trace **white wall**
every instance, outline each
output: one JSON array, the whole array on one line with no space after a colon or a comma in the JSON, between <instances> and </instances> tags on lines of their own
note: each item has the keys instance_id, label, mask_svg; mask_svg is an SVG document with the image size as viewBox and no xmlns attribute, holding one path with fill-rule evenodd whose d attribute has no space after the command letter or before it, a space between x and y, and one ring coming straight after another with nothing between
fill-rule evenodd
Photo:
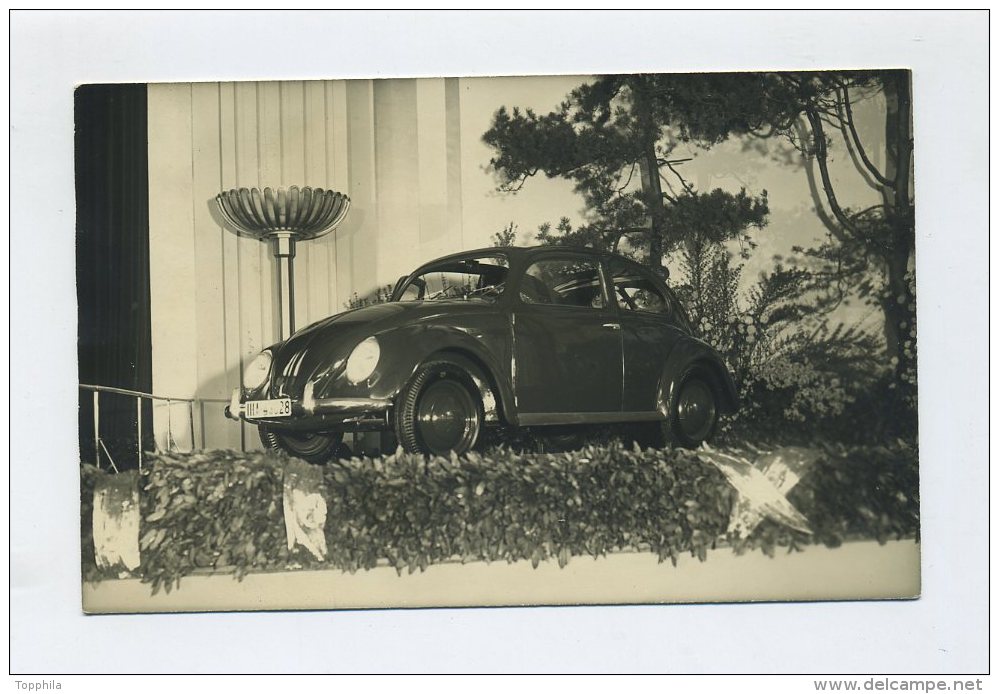
<instances>
[{"instance_id":1,"label":"white wall","mask_svg":"<svg viewBox=\"0 0 999 694\"><path fill-rule=\"evenodd\" d=\"M180 398L223 399L239 384L243 361L279 338L273 286L273 261L266 246L253 239L240 238L222 225L213 201L218 191L236 187L307 185L345 191L353 201L343 225L327 237L299 244L296 262L296 319L299 327L342 310L355 291L362 296L413 268L415 263L462 247L460 112L458 79L382 80L153 84L148 89L149 133L150 249L153 393ZM210 447L259 447L254 431L223 418L221 402L205 404L203 431L197 411L194 438ZM180 448L192 445L187 405L156 407L153 420L159 446L166 446L169 433Z\"/></svg>"}]
</instances>

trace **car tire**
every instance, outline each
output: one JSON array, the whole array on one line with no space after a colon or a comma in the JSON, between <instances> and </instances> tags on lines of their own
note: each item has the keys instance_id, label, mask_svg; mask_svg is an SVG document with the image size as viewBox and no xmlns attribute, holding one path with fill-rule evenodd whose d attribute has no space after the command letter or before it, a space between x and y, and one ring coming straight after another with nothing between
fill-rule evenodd
<instances>
[{"instance_id":1,"label":"car tire","mask_svg":"<svg viewBox=\"0 0 999 694\"><path fill-rule=\"evenodd\" d=\"M271 450L281 450L312 464L323 465L339 457L343 443L343 433L284 432L280 433L263 426L258 426L258 432L261 440L265 447Z\"/></svg>"},{"instance_id":2,"label":"car tire","mask_svg":"<svg viewBox=\"0 0 999 694\"><path fill-rule=\"evenodd\" d=\"M452 452L461 455L472 449L478 441L483 421L483 406L471 378L460 365L445 359L433 361L420 366L397 397L395 409L395 430L399 445L407 452L440 455L447 455Z\"/></svg>"},{"instance_id":3,"label":"car tire","mask_svg":"<svg viewBox=\"0 0 999 694\"><path fill-rule=\"evenodd\" d=\"M666 443L675 446L694 449L710 439L715 432L718 422L718 393L713 376L707 369L701 366L693 366L684 373L672 402L668 420L663 426Z\"/></svg>"}]
</instances>

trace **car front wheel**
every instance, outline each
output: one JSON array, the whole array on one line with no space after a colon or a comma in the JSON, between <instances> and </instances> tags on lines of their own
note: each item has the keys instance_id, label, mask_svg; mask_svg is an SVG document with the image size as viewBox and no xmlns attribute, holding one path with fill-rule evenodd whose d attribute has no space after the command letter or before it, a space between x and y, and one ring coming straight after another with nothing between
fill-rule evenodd
<instances>
[{"instance_id":1,"label":"car front wheel","mask_svg":"<svg viewBox=\"0 0 999 694\"><path fill-rule=\"evenodd\" d=\"M672 405L669 421L666 425L667 438L674 444L687 448L697 448L714 434L718 421L718 409L716 393L711 375L701 367L695 367L686 373L681 382Z\"/></svg>"},{"instance_id":2,"label":"car front wheel","mask_svg":"<svg viewBox=\"0 0 999 694\"><path fill-rule=\"evenodd\" d=\"M399 394L395 410L395 428L399 443L407 452L446 455L453 451L460 455L472 449L478 440L483 418L481 402L469 376L460 366L447 360L437 360L421 366Z\"/></svg>"},{"instance_id":3,"label":"car front wheel","mask_svg":"<svg viewBox=\"0 0 999 694\"><path fill-rule=\"evenodd\" d=\"M282 450L293 456L314 464L324 464L336 458L342 445L343 433L277 432L260 425L257 430L264 446L272 450Z\"/></svg>"}]
</instances>

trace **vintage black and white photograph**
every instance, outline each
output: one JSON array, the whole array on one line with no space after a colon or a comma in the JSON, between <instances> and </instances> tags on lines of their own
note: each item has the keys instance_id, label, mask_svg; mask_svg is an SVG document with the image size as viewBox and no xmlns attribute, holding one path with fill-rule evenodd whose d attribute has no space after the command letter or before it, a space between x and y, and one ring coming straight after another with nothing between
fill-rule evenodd
<instances>
[{"instance_id":1,"label":"vintage black and white photograph","mask_svg":"<svg viewBox=\"0 0 999 694\"><path fill-rule=\"evenodd\" d=\"M88 612L914 598L920 594L914 161L912 74L907 69L842 70L81 85L75 92L83 608Z\"/></svg>"},{"instance_id":2,"label":"vintage black and white photograph","mask_svg":"<svg viewBox=\"0 0 999 694\"><path fill-rule=\"evenodd\" d=\"M669 673L712 690L709 674L768 674L766 691L918 689L920 684L958 691L988 669L989 485L989 143L988 13L971 11L531 11L514 8L488 11L302 10L11 11L10 24L10 669L15 688L79 689L75 673L112 674L128 688L138 673Z\"/></svg>"}]
</instances>

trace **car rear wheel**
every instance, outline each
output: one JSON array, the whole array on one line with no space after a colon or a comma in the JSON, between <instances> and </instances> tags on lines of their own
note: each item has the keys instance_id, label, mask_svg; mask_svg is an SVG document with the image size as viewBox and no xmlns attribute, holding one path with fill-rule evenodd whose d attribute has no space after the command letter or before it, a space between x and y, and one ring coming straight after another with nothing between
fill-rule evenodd
<instances>
[{"instance_id":1,"label":"car rear wheel","mask_svg":"<svg viewBox=\"0 0 999 694\"><path fill-rule=\"evenodd\" d=\"M342 445L343 433L280 432L274 431L263 426L258 426L258 432L262 443L271 450L282 450L293 456L314 464L324 464L337 458Z\"/></svg>"},{"instance_id":2,"label":"car rear wheel","mask_svg":"<svg viewBox=\"0 0 999 694\"><path fill-rule=\"evenodd\" d=\"M399 443L407 452L446 455L452 451L460 455L472 449L478 440L483 420L482 404L469 376L459 365L447 360L437 360L421 366L399 394L395 410L395 428Z\"/></svg>"},{"instance_id":3,"label":"car rear wheel","mask_svg":"<svg viewBox=\"0 0 999 694\"><path fill-rule=\"evenodd\" d=\"M681 381L672 405L665 433L669 442L687 448L697 448L714 434L718 421L718 401L714 381L709 372L702 367L694 367L686 373Z\"/></svg>"}]
</instances>

